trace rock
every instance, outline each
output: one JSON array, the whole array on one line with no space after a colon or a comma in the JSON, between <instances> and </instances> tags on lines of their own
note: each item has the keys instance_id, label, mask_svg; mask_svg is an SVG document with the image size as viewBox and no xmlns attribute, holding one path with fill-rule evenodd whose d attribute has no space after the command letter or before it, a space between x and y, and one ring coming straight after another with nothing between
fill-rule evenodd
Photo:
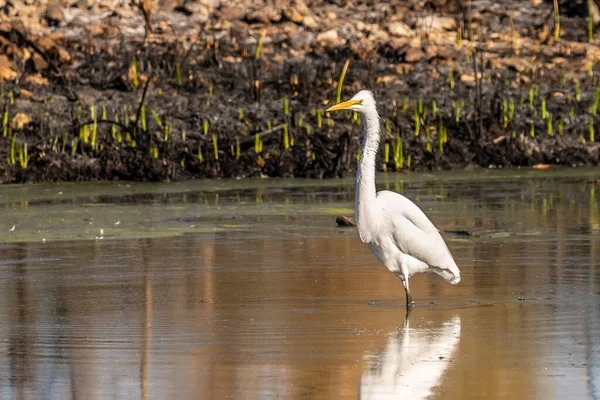
<instances>
[{"instance_id":1,"label":"rock","mask_svg":"<svg viewBox=\"0 0 600 400\"><path fill-rule=\"evenodd\" d=\"M238 64L242 62L242 58L240 57L236 57L229 55L230 56L225 56L221 59L224 63L233 64Z\"/></svg>"},{"instance_id":2,"label":"rock","mask_svg":"<svg viewBox=\"0 0 600 400\"><path fill-rule=\"evenodd\" d=\"M26 125L27 125L32 122L31 118L27 115L21 112L18 112L13 118L10 123L11 128L14 129L21 129Z\"/></svg>"},{"instance_id":3,"label":"rock","mask_svg":"<svg viewBox=\"0 0 600 400\"><path fill-rule=\"evenodd\" d=\"M392 22L388 25L387 29L389 33L393 36L402 37L410 37L414 36L414 31L407 25L402 22L398 21L394 22Z\"/></svg>"},{"instance_id":4,"label":"rock","mask_svg":"<svg viewBox=\"0 0 600 400\"><path fill-rule=\"evenodd\" d=\"M308 32L301 32L296 35L291 36L287 39L289 46L296 50L300 50L305 49L311 45L315 39L315 35Z\"/></svg>"},{"instance_id":5,"label":"rock","mask_svg":"<svg viewBox=\"0 0 600 400\"><path fill-rule=\"evenodd\" d=\"M460 80L465 83L468 84L473 84L476 82L476 78L475 74L471 72L472 73L465 73L461 74ZM477 75L477 79L481 80L482 78L482 74L479 72Z\"/></svg>"},{"instance_id":6,"label":"rock","mask_svg":"<svg viewBox=\"0 0 600 400\"><path fill-rule=\"evenodd\" d=\"M302 22L304 26L305 26L311 29L315 29L318 27L318 23L316 19L312 16L307 16L305 17L304 17Z\"/></svg>"},{"instance_id":7,"label":"rock","mask_svg":"<svg viewBox=\"0 0 600 400\"><path fill-rule=\"evenodd\" d=\"M226 6L220 8L218 14L221 19L228 20L241 20L244 18L245 14L245 10L241 7L234 7Z\"/></svg>"},{"instance_id":8,"label":"rock","mask_svg":"<svg viewBox=\"0 0 600 400\"><path fill-rule=\"evenodd\" d=\"M371 31L369 37L369 39L374 41L385 42L389 41L389 34L385 31L375 26Z\"/></svg>"},{"instance_id":9,"label":"rock","mask_svg":"<svg viewBox=\"0 0 600 400\"><path fill-rule=\"evenodd\" d=\"M396 72L399 74L406 74L410 73L413 69L414 68L413 65L406 63L400 63L396 65Z\"/></svg>"},{"instance_id":10,"label":"rock","mask_svg":"<svg viewBox=\"0 0 600 400\"><path fill-rule=\"evenodd\" d=\"M5 0L0 0L0 10L3 14L7 15L11 15L12 13L12 9L14 9L14 5L12 2Z\"/></svg>"},{"instance_id":11,"label":"rock","mask_svg":"<svg viewBox=\"0 0 600 400\"><path fill-rule=\"evenodd\" d=\"M34 74L36 75L28 75L25 80L27 82L34 85L43 86L48 86L49 84L49 80L39 74Z\"/></svg>"},{"instance_id":12,"label":"rock","mask_svg":"<svg viewBox=\"0 0 600 400\"><path fill-rule=\"evenodd\" d=\"M188 4L183 3L185 4L175 6L173 9L176 13L177 12L184 14L185 16L189 16L193 15L193 11L188 8L187 5Z\"/></svg>"},{"instance_id":13,"label":"rock","mask_svg":"<svg viewBox=\"0 0 600 400\"><path fill-rule=\"evenodd\" d=\"M434 53L430 56L438 60L436 63L439 63L440 60L447 61L451 60L454 58L454 54L450 48L448 47L436 47L438 48L434 48Z\"/></svg>"},{"instance_id":14,"label":"rock","mask_svg":"<svg viewBox=\"0 0 600 400\"><path fill-rule=\"evenodd\" d=\"M104 96L101 92L94 89L87 87L89 88L82 88L78 90L74 93L76 99L83 105L91 105L96 103Z\"/></svg>"},{"instance_id":15,"label":"rock","mask_svg":"<svg viewBox=\"0 0 600 400\"><path fill-rule=\"evenodd\" d=\"M596 60L600 59L600 48L594 44L586 44L586 57L587 59Z\"/></svg>"},{"instance_id":16,"label":"rock","mask_svg":"<svg viewBox=\"0 0 600 400\"><path fill-rule=\"evenodd\" d=\"M425 57L425 54L421 48L422 47L409 47L406 51L404 55L404 61L408 63L413 63L417 62L421 60Z\"/></svg>"},{"instance_id":17,"label":"rock","mask_svg":"<svg viewBox=\"0 0 600 400\"><path fill-rule=\"evenodd\" d=\"M64 47L60 46L55 48L57 54L62 64L69 64L71 60L71 56L70 55Z\"/></svg>"},{"instance_id":18,"label":"rock","mask_svg":"<svg viewBox=\"0 0 600 400\"><path fill-rule=\"evenodd\" d=\"M376 82L378 84L382 84L391 83L397 81L398 81L398 79L397 75L384 75L386 76L381 76L377 77Z\"/></svg>"},{"instance_id":19,"label":"rock","mask_svg":"<svg viewBox=\"0 0 600 400\"><path fill-rule=\"evenodd\" d=\"M47 61L41 56L37 53L34 53L32 57L31 56L31 61L36 72L42 72L48 69L49 65Z\"/></svg>"},{"instance_id":20,"label":"rock","mask_svg":"<svg viewBox=\"0 0 600 400\"><path fill-rule=\"evenodd\" d=\"M445 17L433 15L418 19L416 27L426 32L433 31L452 31L456 29L456 20L451 17Z\"/></svg>"},{"instance_id":21,"label":"rock","mask_svg":"<svg viewBox=\"0 0 600 400\"><path fill-rule=\"evenodd\" d=\"M105 26L103 29L105 38L116 38L119 34L119 30L117 27L111 26Z\"/></svg>"},{"instance_id":22,"label":"rock","mask_svg":"<svg viewBox=\"0 0 600 400\"><path fill-rule=\"evenodd\" d=\"M12 29L15 31L19 32L22 36L26 37L30 35L29 34L27 27L26 27L24 22L20 19L14 19L10 21L10 27L8 30ZM4 26L2 30L7 30Z\"/></svg>"},{"instance_id":23,"label":"rock","mask_svg":"<svg viewBox=\"0 0 600 400\"><path fill-rule=\"evenodd\" d=\"M291 0L289 6L288 6L282 4L283 13L285 17L289 20L298 24L302 24L311 28L316 28L317 24L314 15L310 9L303 0Z\"/></svg>"},{"instance_id":24,"label":"rock","mask_svg":"<svg viewBox=\"0 0 600 400\"><path fill-rule=\"evenodd\" d=\"M103 26L90 24L85 27L88 32L90 36L99 36L103 35L104 31L102 27Z\"/></svg>"},{"instance_id":25,"label":"rock","mask_svg":"<svg viewBox=\"0 0 600 400\"><path fill-rule=\"evenodd\" d=\"M600 9L597 3L597 2L591 2L590 5L590 9L592 17L592 20L594 24L600 23Z\"/></svg>"},{"instance_id":26,"label":"rock","mask_svg":"<svg viewBox=\"0 0 600 400\"><path fill-rule=\"evenodd\" d=\"M336 224L341 227L352 227L356 226L356 222L355 222L354 218L345 216L338 216L336 219Z\"/></svg>"},{"instance_id":27,"label":"rock","mask_svg":"<svg viewBox=\"0 0 600 400\"><path fill-rule=\"evenodd\" d=\"M268 5L249 13L245 15L245 20L251 23L255 23L257 22L267 24L271 22L280 22L282 14L281 10L276 8Z\"/></svg>"},{"instance_id":28,"label":"rock","mask_svg":"<svg viewBox=\"0 0 600 400\"><path fill-rule=\"evenodd\" d=\"M47 54L52 54L58 57L62 64L67 64L71 61L71 57L68 52L61 44L64 40L64 35L58 34L49 34L36 39L36 45Z\"/></svg>"},{"instance_id":29,"label":"rock","mask_svg":"<svg viewBox=\"0 0 600 400\"><path fill-rule=\"evenodd\" d=\"M353 25L349 24L340 24L336 29L338 36L341 40L342 45L348 41L352 41L359 40L363 37L362 33L356 31Z\"/></svg>"},{"instance_id":30,"label":"rock","mask_svg":"<svg viewBox=\"0 0 600 400\"><path fill-rule=\"evenodd\" d=\"M291 7L297 11L298 13L304 17L309 16L313 16L313 14L311 10L306 4L303 0L292 0L291 3Z\"/></svg>"},{"instance_id":31,"label":"rock","mask_svg":"<svg viewBox=\"0 0 600 400\"><path fill-rule=\"evenodd\" d=\"M74 7L81 9L87 10L91 10L93 8L95 1L93 0L78 0L74 5Z\"/></svg>"},{"instance_id":32,"label":"rock","mask_svg":"<svg viewBox=\"0 0 600 400\"><path fill-rule=\"evenodd\" d=\"M437 65L446 63L453 58L453 53L450 48L443 46L429 45L425 47L426 57L430 60L429 62L433 65Z\"/></svg>"},{"instance_id":33,"label":"rock","mask_svg":"<svg viewBox=\"0 0 600 400\"><path fill-rule=\"evenodd\" d=\"M286 37L290 37L296 35L302 28L298 25L292 22L287 21L278 25L276 31L270 34L275 36L278 32Z\"/></svg>"},{"instance_id":34,"label":"rock","mask_svg":"<svg viewBox=\"0 0 600 400\"><path fill-rule=\"evenodd\" d=\"M503 67L511 69L517 72L523 72L527 70L530 66L529 60L519 57L507 57L503 58L499 58L495 60L496 64Z\"/></svg>"},{"instance_id":35,"label":"rock","mask_svg":"<svg viewBox=\"0 0 600 400\"><path fill-rule=\"evenodd\" d=\"M238 20L232 20L230 23L229 34L231 35L232 39L238 42L242 42L246 39L248 30L249 30L248 24L242 21Z\"/></svg>"},{"instance_id":36,"label":"rock","mask_svg":"<svg viewBox=\"0 0 600 400\"><path fill-rule=\"evenodd\" d=\"M283 14L287 19L291 21L299 24L303 22L303 17L296 9L292 8L287 8L283 9Z\"/></svg>"},{"instance_id":37,"label":"rock","mask_svg":"<svg viewBox=\"0 0 600 400\"><path fill-rule=\"evenodd\" d=\"M18 95L19 99L28 100L32 99L34 97L32 92L28 90L24 89L20 89L18 93Z\"/></svg>"},{"instance_id":38,"label":"rock","mask_svg":"<svg viewBox=\"0 0 600 400\"><path fill-rule=\"evenodd\" d=\"M332 29L327 31L319 33L316 38L319 43L323 45L333 45L335 46L344 44L346 41L340 38L336 29Z\"/></svg>"},{"instance_id":39,"label":"rock","mask_svg":"<svg viewBox=\"0 0 600 400\"><path fill-rule=\"evenodd\" d=\"M17 74L12 63L6 55L2 54L0 57L0 81L11 80L16 80Z\"/></svg>"},{"instance_id":40,"label":"rock","mask_svg":"<svg viewBox=\"0 0 600 400\"><path fill-rule=\"evenodd\" d=\"M61 6L55 3L50 3L47 7L46 11L44 15L44 18L47 22L49 26L59 26L63 22L64 18L64 14L63 10Z\"/></svg>"},{"instance_id":41,"label":"rock","mask_svg":"<svg viewBox=\"0 0 600 400\"><path fill-rule=\"evenodd\" d=\"M162 20L158 22L157 33L162 34L164 34L168 32L172 32L174 30L173 29L169 24L167 21Z\"/></svg>"},{"instance_id":42,"label":"rock","mask_svg":"<svg viewBox=\"0 0 600 400\"><path fill-rule=\"evenodd\" d=\"M175 11L180 12L187 16L192 16L196 17L209 16L209 10L207 6L198 2L184 2L184 4L174 8ZM241 15L240 18L244 16L244 9L240 10Z\"/></svg>"}]
</instances>

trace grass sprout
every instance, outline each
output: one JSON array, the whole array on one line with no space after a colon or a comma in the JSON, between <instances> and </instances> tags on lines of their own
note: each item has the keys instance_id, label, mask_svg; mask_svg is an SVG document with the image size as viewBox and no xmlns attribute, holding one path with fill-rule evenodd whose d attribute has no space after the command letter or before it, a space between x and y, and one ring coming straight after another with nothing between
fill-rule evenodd
<instances>
[{"instance_id":1,"label":"grass sprout","mask_svg":"<svg viewBox=\"0 0 600 400\"><path fill-rule=\"evenodd\" d=\"M347 59L342 69L342 70L338 83L337 91L336 96L336 103L340 103L341 102L341 98L343 83L346 74L349 66L350 60L351 59Z\"/></svg>"}]
</instances>

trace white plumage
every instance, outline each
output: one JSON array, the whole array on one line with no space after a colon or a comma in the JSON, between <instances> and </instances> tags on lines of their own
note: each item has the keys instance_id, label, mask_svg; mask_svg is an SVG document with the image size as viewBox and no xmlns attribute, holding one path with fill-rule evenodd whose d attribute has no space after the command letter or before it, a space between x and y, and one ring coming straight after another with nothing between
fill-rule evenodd
<instances>
[{"instance_id":1,"label":"white plumage","mask_svg":"<svg viewBox=\"0 0 600 400\"><path fill-rule=\"evenodd\" d=\"M374 98L370 91L364 90L358 93L350 100L331 107L327 111L350 109L360 113L364 130L364 134L357 174L355 213L358 232L362 242L367 243L377 258L392 272L401 278L405 288L408 308L413 302L409 288L408 279L416 273L425 272L435 272L451 284L460 283L460 272L447 246L437 229L420 208L407 198L395 192L383 191L376 193L375 184L375 163L380 141L379 130L379 119Z\"/></svg>"}]
</instances>

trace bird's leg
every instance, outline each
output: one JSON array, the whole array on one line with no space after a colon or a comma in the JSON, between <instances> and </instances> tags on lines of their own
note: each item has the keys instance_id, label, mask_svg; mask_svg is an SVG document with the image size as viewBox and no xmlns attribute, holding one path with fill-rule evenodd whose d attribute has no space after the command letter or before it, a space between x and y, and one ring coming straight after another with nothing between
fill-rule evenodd
<instances>
[{"instance_id":1,"label":"bird's leg","mask_svg":"<svg viewBox=\"0 0 600 400\"><path fill-rule=\"evenodd\" d=\"M407 280L404 286L405 287L406 295L406 302L407 310L411 310L414 305L414 301L410 293Z\"/></svg>"},{"instance_id":2,"label":"bird's leg","mask_svg":"<svg viewBox=\"0 0 600 400\"><path fill-rule=\"evenodd\" d=\"M412 305L408 306L407 306L405 318L405 325L404 327L406 332L409 328L409 318L413 309Z\"/></svg>"},{"instance_id":3,"label":"bird's leg","mask_svg":"<svg viewBox=\"0 0 600 400\"><path fill-rule=\"evenodd\" d=\"M404 275L400 273L396 273L396 274L401 280L405 289L406 297L406 304L407 310L411 309L414 305L414 301L410 293L409 287L408 280Z\"/></svg>"},{"instance_id":4,"label":"bird's leg","mask_svg":"<svg viewBox=\"0 0 600 400\"><path fill-rule=\"evenodd\" d=\"M409 278L405 277L404 278L402 281L405 289L406 295L406 303L407 309L409 309L414 305L414 301L410 293L408 279Z\"/></svg>"}]
</instances>

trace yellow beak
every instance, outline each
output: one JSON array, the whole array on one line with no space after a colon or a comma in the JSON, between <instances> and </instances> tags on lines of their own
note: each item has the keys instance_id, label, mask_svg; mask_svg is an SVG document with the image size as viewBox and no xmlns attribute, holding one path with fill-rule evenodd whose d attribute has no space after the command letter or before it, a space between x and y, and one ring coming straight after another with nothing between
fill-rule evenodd
<instances>
[{"instance_id":1,"label":"yellow beak","mask_svg":"<svg viewBox=\"0 0 600 400\"><path fill-rule=\"evenodd\" d=\"M358 105L362 103L362 100L349 100L335 105L327 109L326 112L340 110L347 109L354 105Z\"/></svg>"}]
</instances>

